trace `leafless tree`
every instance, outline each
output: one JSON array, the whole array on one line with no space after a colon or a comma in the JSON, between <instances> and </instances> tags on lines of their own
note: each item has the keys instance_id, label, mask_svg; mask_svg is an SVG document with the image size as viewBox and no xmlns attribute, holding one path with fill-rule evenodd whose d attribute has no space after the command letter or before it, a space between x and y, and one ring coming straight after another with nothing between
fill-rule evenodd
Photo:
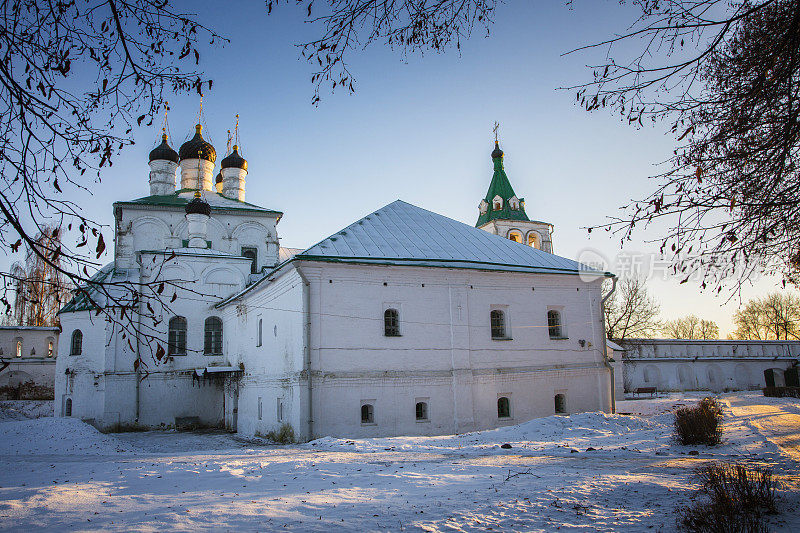
<instances>
[{"instance_id":1,"label":"leafless tree","mask_svg":"<svg viewBox=\"0 0 800 533\"><path fill-rule=\"evenodd\" d=\"M610 107L629 123L642 127L646 121L666 120L678 144L665 172L653 177L658 185L648 198L628 204L622 215L599 227L618 232L623 240L631 238L634 230L658 221L667 228L658 239L662 250L672 254L675 270L686 281L693 272L702 272L703 285L722 289L727 278L740 282L757 270L784 274L784 280L797 282L797 270L800 265L800 211L797 201L800 184L798 170L800 137L800 3L796 0L631 0L642 14L626 33L577 50L604 50L605 56L594 68L594 81L576 86L578 102L590 111Z\"/></svg>"},{"instance_id":2,"label":"leafless tree","mask_svg":"<svg viewBox=\"0 0 800 533\"><path fill-rule=\"evenodd\" d=\"M738 311L734 314L733 321L736 328L732 335L735 339L754 340L800 340L800 297L793 294L775 292L761 298L756 298L749 301Z\"/></svg>"},{"instance_id":3,"label":"leafless tree","mask_svg":"<svg viewBox=\"0 0 800 533\"><path fill-rule=\"evenodd\" d=\"M660 325L658 318L660 310L658 303L648 294L644 280L637 278L629 278L621 281L617 289L607 301L604 309L607 337L616 340L623 340L627 338L651 338L659 331ZM609 287L605 286L603 291L607 292Z\"/></svg>"},{"instance_id":4,"label":"leafless tree","mask_svg":"<svg viewBox=\"0 0 800 533\"><path fill-rule=\"evenodd\" d=\"M208 90L212 83L195 70L200 58L200 39L212 46L222 38L198 22L195 16L180 13L166 0L55 0L47 2L32 0L0 0L0 225L0 244L15 253L24 244L40 262L76 286L76 293L94 306L99 317L111 321L128 342L143 331L132 315L136 309L145 308L151 325L159 321L159 311L149 301L168 301L170 281L159 282L149 287L124 279L94 275L106 250L102 226L84 216L80 206L64 197L67 190L89 190L93 181L101 179L101 172L111 166L118 152L132 143L131 134L134 127L152 123L167 93ZM36 236L55 226L62 229L58 240L37 240ZM7 292L14 287L15 278L11 272L0 272ZM77 235L75 242L67 242L66 235Z\"/></svg>"},{"instance_id":5,"label":"leafless tree","mask_svg":"<svg viewBox=\"0 0 800 533\"><path fill-rule=\"evenodd\" d=\"M707 340L719 338L719 328L715 321L701 319L694 315L687 315L687 316L665 322L662 327L662 335L668 338L683 339L692 339Z\"/></svg>"},{"instance_id":6,"label":"leafless tree","mask_svg":"<svg viewBox=\"0 0 800 533\"><path fill-rule=\"evenodd\" d=\"M18 325L29 326L58 326L57 312L69 299L71 294L69 280L59 269L60 257L51 262L46 261L30 247L26 247L26 261L12 265L11 274L14 286L13 322ZM42 233L36 236L34 246L49 249L59 248L61 233L58 227L45 227Z\"/></svg>"}]
</instances>

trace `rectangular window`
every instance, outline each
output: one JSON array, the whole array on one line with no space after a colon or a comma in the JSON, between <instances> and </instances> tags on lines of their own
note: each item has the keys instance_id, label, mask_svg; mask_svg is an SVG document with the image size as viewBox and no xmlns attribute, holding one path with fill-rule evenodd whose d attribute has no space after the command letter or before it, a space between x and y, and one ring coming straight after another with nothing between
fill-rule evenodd
<instances>
[{"instance_id":1,"label":"rectangular window","mask_svg":"<svg viewBox=\"0 0 800 533\"><path fill-rule=\"evenodd\" d=\"M277 421L279 422L283 422L284 413L283 412L283 402L281 398L277 398Z\"/></svg>"},{"instance_id":2,"label":"rectangular window","mask_svg":"<svg viewBox=\"0 0 800 533\"><path fill-rule=\"evenodd\" d=\"M262 420L263 410L262 397L258 397L257 410L257 416L258 420Z\"/></svg>"},{"instance_id":3,"label":"rectangular window","mask_svg":"<svg viewBox=\"0 0 800 533\"><path fill-rule=\"evenodd\" d=\"M257 342L256 346L260 347L261 345L262 347L263 337L263 320L262 318L258 318L257 329Z\"/></svg>"},{"instance_id":4,"label":"rectangular window","mask_svg":"<svg viewBox=\"0 0 800 533\"><path fill-rule=\"evenodd\" d=\"M565 338L562 323L562 319L560 311L556 310L549 310L547 314L548 328L550 338L555 339L561 339Z\"/></svg>"},{"instance_id":5,"label":"rectangular window","mask_svg":"<svg viewBox=\"0 0 800 533\"><path fill-rule=\"evenodd\" d=\"M257 269L258 249L255 247L241 247L241 255L251 260L251 273L255 274L258 270Z\"/></svg>"},{"instance_id":6,"label":"rectangular window","mask_svg":"<svg viewBox=\"0 0 800 533\"><path fill-rule=\"evenodd\" d=\"M490 311L490 319L491 335L492 339L504 339L508 338L506 327L506 317L504 311L497 309Z\"/></svg>"}]
</instances>

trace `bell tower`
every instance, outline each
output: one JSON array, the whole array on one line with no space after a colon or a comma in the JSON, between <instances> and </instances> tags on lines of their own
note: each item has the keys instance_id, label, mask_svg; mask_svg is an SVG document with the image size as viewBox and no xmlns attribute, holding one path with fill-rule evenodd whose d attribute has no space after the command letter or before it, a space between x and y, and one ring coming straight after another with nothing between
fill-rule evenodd
<instances>
[{"instance_id":1,"label":"bell tower","mask_svg":"<svg viewBox=\"0 0 800 533\"><path fill-rule=\"evenodd\" d=\"M499 142L496 137L494 149L491 154L494 171L486 196L479 204L479 217L475 227L531 247L553 254L552 237L553 225L542 221L531 220L525 212L525 200L516 195L505 172L503 163L504 153L499 146ZM498 129L495 125L495 134Z\"/></svg>"}]
</instances>

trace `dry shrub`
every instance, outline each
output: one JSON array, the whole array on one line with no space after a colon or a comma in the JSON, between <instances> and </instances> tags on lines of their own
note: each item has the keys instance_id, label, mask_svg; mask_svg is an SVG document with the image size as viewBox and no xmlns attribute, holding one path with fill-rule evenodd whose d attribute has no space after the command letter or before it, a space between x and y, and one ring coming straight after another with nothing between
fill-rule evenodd
<instances>
[{"instance_id":1,"label":"dry shrub","mask_svg":"<svg viewBox=\"0 0 800 533\"><path fill-rule=\"evenodd\" d=\"M695 533L761 533L767 531L764 514L773 514L777 512L775 489L776 483L770 469L748 466L741 464L722 464L716 463L702 467L697 472L701 482L700 493L708 496L710 501L698 502L692 506L678 509L678 524L687 531Z\"/></svg>"},{"instance_id":2,"label":"dry shrub","mask_svg":"<svg viewBox=\"0 0 800 533\"><path fill-rule=\"evenodd\" d=\"M677 441L683 445L690 445L703 444L712 446L720 443L722 434L722 409L718 402L712 398L706 397L693 407L682 407L676 410L674 416L674 434Z\"/></svg>"},{"instance_id":3,"label":"dry shrub","mask_svg":"<svg viewBox=\"0 0 800 533\"><path fill-rule=\"evenodd\" d=\"M288 423L283 423L277 431L273 430L269 431L266 435L266 438L279 444L291 444L296 442L295 434L292 426Z\"/></svg>"}]
</instances>

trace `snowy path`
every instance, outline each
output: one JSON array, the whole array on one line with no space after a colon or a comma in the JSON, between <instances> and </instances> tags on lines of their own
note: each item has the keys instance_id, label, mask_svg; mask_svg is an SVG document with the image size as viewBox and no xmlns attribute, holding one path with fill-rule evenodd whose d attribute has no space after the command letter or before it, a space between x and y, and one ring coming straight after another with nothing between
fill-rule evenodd
<instances>
[{"instance_id":1,"label":"snowy path","mask_svg":"<svg viewBox=\"0 0 800 533\"><path fill-rule=\"evenodd\" d=\"M789 400L771 405L755 404L739 397L732 397L727 400L735 417L745 419L758 431L800 463L800 408L796 401Z\"/></svg>"},{"instance_id":2,"label":"snowy path","mask_svg":"<svg viewBox=\"0 0 800 533\"><path fill-rule=\"evenodd\" d=\"M225 434L150 433L103 435L75 420L52 419L0 423L0 530L151 530L450 531L675 531L675 505L687 504L695 486L692 469L707 460L740 460L771 465L788 484L782 506L788 509L800 508L799 465L757 430L744 411L727 412L725 443L717 448L697 448L698 455L688 455L691 448L676 446L669 439L671 415L657 414L648 418L603 415L595 413L541 419L498 430L455 436L352 440L327 438L303 445L279 447L246 445ZM787 412L800 406L752 396L725 396L733 409L753 408L756 414L776 405ZM774 531L800 530L800 517L786 513L771 524ZM511 443L512 449L499 448L501 443Z\"/></svg>"}]
</instances>

